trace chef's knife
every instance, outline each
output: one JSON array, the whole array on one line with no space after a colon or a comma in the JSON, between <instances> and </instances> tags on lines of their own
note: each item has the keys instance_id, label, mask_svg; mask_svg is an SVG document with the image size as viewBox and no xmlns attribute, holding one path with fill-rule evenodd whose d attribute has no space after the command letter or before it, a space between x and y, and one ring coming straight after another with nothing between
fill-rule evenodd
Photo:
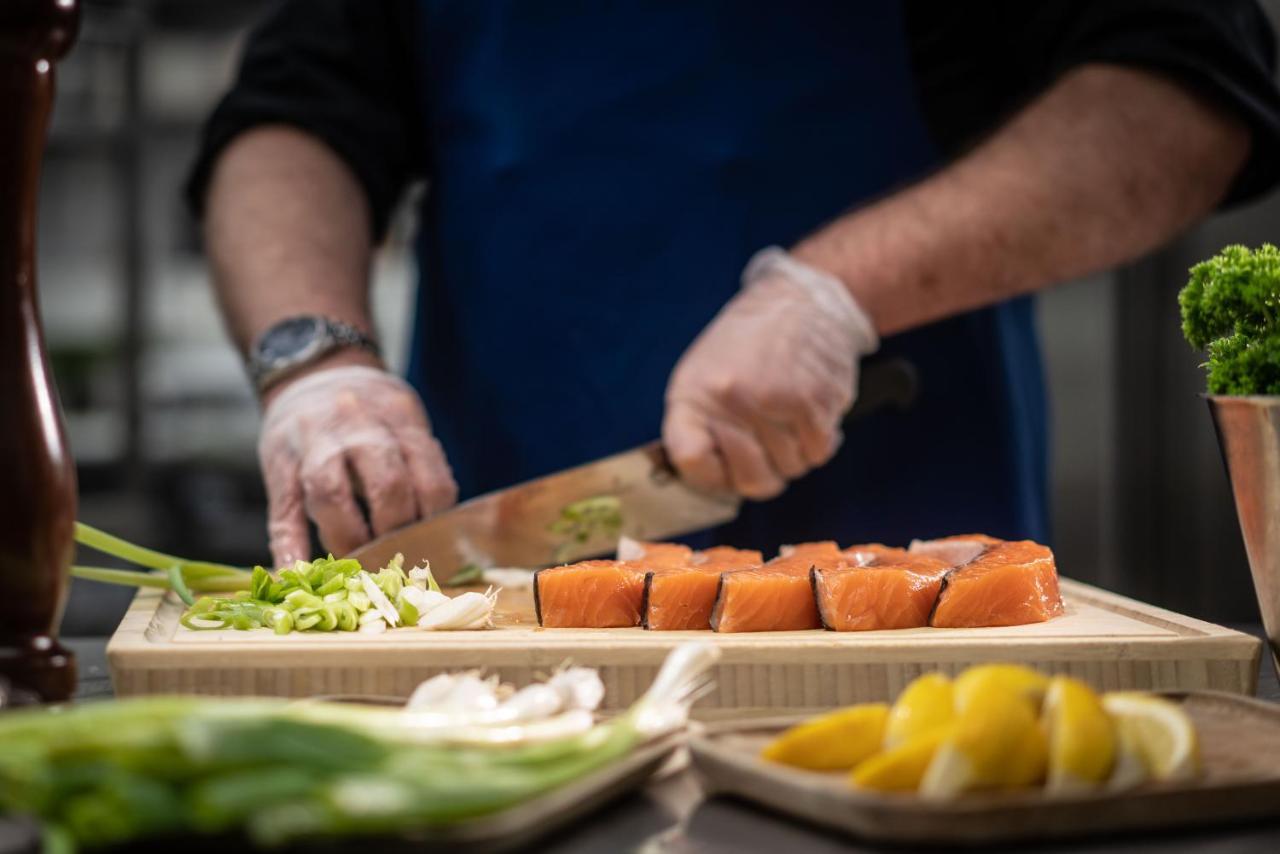
<instances>
[{"instance_id":1,"label":"chef's knife","mask_svg":"<svg viewBox=\"0 0 1280 854\"><path fill-rule=\"evenodd\" d=\"M681 482L658 440L612 456L471 499L437 515L387 533L350 553L366 567L382 567L397 553L403 553L407 567L429 560L435 577L443 582L469 563L484 567L535 567L576 560L613 551L619 533L641 540L663 540L725 523L737 516L742 499L732 495L711 495L694 490ZM914 366L902 359L885 359L863 365L857 401L844 420L845 425L883 408L905 409L913 403L917 382ZM604 511L605 523L582 543L574 538L565 509L584 506Z\"/></svg>"}]
</instances>

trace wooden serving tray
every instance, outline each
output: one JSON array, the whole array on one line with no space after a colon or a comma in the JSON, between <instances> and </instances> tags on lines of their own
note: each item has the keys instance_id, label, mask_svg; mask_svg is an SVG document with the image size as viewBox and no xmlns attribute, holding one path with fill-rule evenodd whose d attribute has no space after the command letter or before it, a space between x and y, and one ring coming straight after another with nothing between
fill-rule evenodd
<instances>
[{"instance_id":1,"label":"wooden serving tray","mask_svg":"<svg viewBox=\"0 0 1280 854\"><path fill-rule=\"evenodd\" d=\"M852 789L846 775L792 769L757 758L767 740L803 717L708 724L690 742L692 760L710 792L736 795L774 810L857 838L901 844L950 844L977 845L1218 822L1275 816L1280 802L1280 705L1222 692L1166 693L1169 698L1182 703L1198 728L1205 773L1194 781L1178 784L1150 784L1125 792L1050 797L1039 791L975 794L947 803L932 803L911 794L881 794Z\"/></svg>"},{"instance_id":2,"label":"wooden serving tray","mask_svg":"<svg viewBox=\"0 0 1280 854\"><path fill-rule=\"evenodd\" d=\"M289 696L364 695L406 697L420 681L445 670L484 668L519 686L540 678L565 661L599 668L606 687L606 708L627 707L646 689L667 653L680 643L701 639L718 645L723 656L714 673L715 688L696 708L702 719L812 711L860 702L890 699L920 673L936 669L951 673L981 662L1012 661L1084 679L1099 689L1216 690L1253 694L1262 643L1250 636L1063 579L1066 614L1042 624L984 629L919 629L850 633L822 631L722 634L705 631L652 632L641 629L542 629L535 624L530 590L502 592L493 630L433 633L406 627L375 636L356 633L298 633L277 637L268 630L190 631L178 625L183 606L174 596L142 589L106 648L115 689L120 696L162 693Z\"/></svg>"}]
</instances>

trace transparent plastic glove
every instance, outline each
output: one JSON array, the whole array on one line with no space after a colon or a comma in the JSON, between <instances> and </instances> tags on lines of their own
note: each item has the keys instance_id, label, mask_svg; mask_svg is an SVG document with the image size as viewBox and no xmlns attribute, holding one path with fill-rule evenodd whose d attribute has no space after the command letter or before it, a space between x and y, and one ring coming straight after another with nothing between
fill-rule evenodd
<instances>
[{"instance_id":1,"label":"transparent plastic glove","mask_svg":"<svg viewBox=\"0 0 1280 854\"><path fill-rule=\"evenodd\" d=\"M756 254L744 270L742 291L727 303L680 359L668 384L662 439L673 462L687 483L708 491L733 491L752 499L775 497L791 481L832 458L842 439L839 423L854 401L859 360L877 349L880 341L869 318L838 279L799 262L773 246Z\"/></svg>"},{"instance_id":2,"label":"transparent plastic glove","mask_svg":"<svg viewBox=\"0 0 1280 854\"><path fill-rule=\"evenodd\" d=\"M416 392L404 381L384 371L365 366L345 366L317 372L296 380L271 401L264 414L258 450L269 500L269 532L271 553L277 566L309 557L306 517L315 520L324 547L338 556L393 528L447 508L456 501L457 487L440 445L433 437L426 414ZM372 531L355 501L361 495L368 508Z\"/></svg>"}]
</instances>

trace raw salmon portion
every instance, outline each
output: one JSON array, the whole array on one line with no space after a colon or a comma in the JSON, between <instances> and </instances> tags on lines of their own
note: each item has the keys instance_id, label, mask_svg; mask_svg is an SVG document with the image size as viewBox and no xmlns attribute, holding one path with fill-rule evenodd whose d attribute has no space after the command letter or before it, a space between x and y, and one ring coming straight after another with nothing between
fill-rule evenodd
<instances>
[{"instance_id":1,"label":"raw salmon portion","mask_svg":"<svg viewBox=\"0 0 1280 854\"><path fill-rule=\"evenodd\" d=\"M759 566L763 560L760 552L726 547L716 547L695 554L692 562L684 567L651 571L646 574L641 609L641 623L647 630L689 630L710 628L710 616L722 573Z\"/></svg>"},{"instance_id":2,"label":"raw salmon portion","mask_svg":"<svg viewBox=\"0 0 1280 854\"><path fill-rule=\"evenodd\" d=\"M908 550L911 554L937 558L952 566L957 566L968 563L975 559L988 549L1005 541L982 534L963 534L931 540L913 540L910 544Z\"/></svg>"},{"instance_id":3,"label":"raw salmon portion","mask_svg":"<svg viewBox=\"0 0 1280 854\"><path fill-rule=\"evenodd\" d=\"M908 560L912 557L906 549L891 547L878 543L869 543L851 546L845 549L841 550L841 554L851 563L857 565L869 565L875 563L901 562Z\"/></svg>"},{"instance_id":4,"label":"raw salmon portion","mask_svg":"<svg viewBox=\"0 0 1280 854\"><path fill-rule=\"evenodd\" d=\"M950 628L1018 625L1045 621L1064 612L1053 554L1048 547L1029 541L1011 541L991 545L976 558L946 573L930 622L932 626Z\"/></svg>"},{"instance_id":5,"label":"raw salmon portion","mask_svg":"<svg viewBox=\"0 0 1280 854\"><path fill-rule=\"evenodd\" d=\"M579 563L537 570L533 578L535 610L540 625L553 628L581 627L590 628L632 627L639 625L645 573L629 563L610 560L587 560Z\"/></svg>"},{"instance_id":6,"label":"raw salmon portion","mask_svg":"<svg viewBox=\"0 0 1280 854\"><path fill-rule=\"evenodd\" d=\"M710 620L711 627L718 632L746 632L814 629L820 627L809 571L816 566L833 567L846 563L837 551L832 555L817 551L818 557L808 557L803 553L777 558L758 568L722 573Z\"/></svg>"},{"instance_id":7,"label":"raw salmon portion","mask_svg":"<svg viewBox=\"0 0 1280 854\"><path fill-rule=\"evenodd\" d=\"M619 539L617 550L617 560L629 562L643 560L684 564L693 558L693 550L686 545L673 543L658 543L635 540L624 536Z\"/></svg>"},{"instance_id":8,"label":"raw salmon portion","mask_svg":"<svg viewBox=\"0 0 1280 854\"><path fill-rule=\"evenodd\" d=\"M820 620L826 629L838 631L859 631L927 627L945 575L951 568L942 561L924 556L896 557L889 554L868 564L846 564L835 567L815 568L811 571L811 582Z\"/></svg>"},{"instance_id":9,"label":"raw salmon portion","mask_svg":"<svg viewBox=\"0 0 1280 854\"><path fill-rule=\"evenodd\" d=\"M818 541L780 546L778 558L805 557L839 557L841 550L839 546L835 541Z\"/></svg>"},{"instance_id":10,"label":"raw salmon portion","mask_svg":"<svg viewBox=\"0 0 1280 854\"><path fill-rule=\"evenodd\" d=\"M717 546L695 553L692 562L696 565L719 565L728 568L741 568L757 566L763 563L763 554L756 550L740 549L728 546Z\"/></svg>"}]
</instances>

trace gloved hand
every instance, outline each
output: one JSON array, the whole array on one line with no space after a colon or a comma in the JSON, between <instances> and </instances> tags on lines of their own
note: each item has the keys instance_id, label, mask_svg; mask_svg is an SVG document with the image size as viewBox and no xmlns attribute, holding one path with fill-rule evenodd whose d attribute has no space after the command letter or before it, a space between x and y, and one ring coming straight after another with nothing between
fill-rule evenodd
<instances>
[{"instance_id":1,"label":"gloved hand","mask_svg":"<svg viewBox=\"0 0 1280 854\"><path fill-rule=\"evenodd\" d=\"M444 509L455 502L458 490L440 444L433 438L427 416L415 391L400 378L373 367L348 366L326 369L297 379L270 402L264 414L258 452L268 494L270 547L276 566L310 558L306 517L315 520L324 547L338 556L393 528ZM363 496L369 511L372 533L356 503L355 496Z\"/></svg>"},{"instance_id":2,"label":"gloved hand","mask_svg":"<svg viewBox=\"0 0 1280 854\"><path fill-rule=\"evenodd\" d=\"M879 340L871 321L839 279L799 262L775 246L755 254L744 271L741 291L729 301L679 360L667 387L663 438L669 457L687 483L708 491L732 491L757 500L781 494L787 482L830 460L841 443L840 421L854 402L860 358L877 350Z\"/></svg>"}]
</instances>

